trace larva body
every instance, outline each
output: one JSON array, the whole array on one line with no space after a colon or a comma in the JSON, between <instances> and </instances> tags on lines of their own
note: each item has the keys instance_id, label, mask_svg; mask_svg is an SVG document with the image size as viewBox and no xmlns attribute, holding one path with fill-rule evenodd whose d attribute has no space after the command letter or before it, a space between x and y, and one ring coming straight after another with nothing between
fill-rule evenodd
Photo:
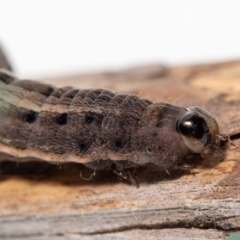
<instances>
[{"instance_id":1,"label":"larva body","mask_svg":"<svg viewBox=\"0 0 240 240\"><path fill-rule=\"evenodd\" d=\"M188 109L166 103L153 103L136 95L118 94L109 90L99 89L73 89L69 87L57 88L37 82L28 80L19 80L6 71L1 69L0 77L0 159L18 161L42 160L53 163L74 162L80 163L95 169L108 169L113 163L121 168L125 168L148 163L153 163L161 167L169 167L175 165L188 154L192 152L203 154L212 153L219 144L219 135L217 122L211 115L202 108L194 107Z\"/></svg>"}]
</instances>

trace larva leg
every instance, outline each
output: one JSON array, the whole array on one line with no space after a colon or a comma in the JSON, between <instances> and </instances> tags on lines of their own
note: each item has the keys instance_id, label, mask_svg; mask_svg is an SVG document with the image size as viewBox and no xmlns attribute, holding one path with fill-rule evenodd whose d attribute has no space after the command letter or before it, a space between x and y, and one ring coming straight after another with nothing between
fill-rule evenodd
<instances>
[{"instance_id":1,"label":"larva leg","mask_svg":"<svg viewBox=\"0 0 240 240\"><path fill-rule=\"evenodd\" d=\"M132 185L136 185L137 189L139 186L139 180L132 172L131 173L129 169L121 169L116 165L115 164L115 168L112 168L112 172L121 179L126 182Z\"/></svg>"},{"instance_id":2,"label":"larva leg","mask_svg":"<svg viewBox=\"0 0 240 240\"><path fill-rule=\"evenodd\" d=\"M91 177L85 178L87 177L83 177L82 172L80 172L80 178L86 181L88 181L92 180L95 175L96 175L96 171L94 169L94 172L89 176Z\"/></svg>"}]
</instances>

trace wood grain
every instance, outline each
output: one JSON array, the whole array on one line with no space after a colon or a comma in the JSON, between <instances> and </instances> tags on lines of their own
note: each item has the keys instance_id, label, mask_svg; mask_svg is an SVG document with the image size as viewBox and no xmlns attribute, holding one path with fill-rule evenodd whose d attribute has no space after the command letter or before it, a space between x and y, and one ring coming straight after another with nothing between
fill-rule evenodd
<instances>
[{"instance_id":1,"label":"wood grain","mask_svg":"<svg viewBox=\"0 0 240 240\"><path fill-rule=\"evenodd\" d=\"M84 88L100 87L112 89L119 92L131 92L155 102L164 101L187 107L197 105L205 108L215 116L220 126L221 133L234 134L234 146L230 144L226 145L223 154L223 158L204 159L195 163L191 172L184 172L179 170L170 172L170 175L158 172L153 168L151 174L147 173L142 169L138 174L142 183L139 188L120 182L111 173L99 171L94 179L90 181L83 181L78 174L82 172L84 176L89 177L92 171L81 166L72 164L58 167L39 163L29 164L1 163L0 190L0 239L131 239L222 239L231 231L240 230L240 143L236 134L240 133L240 69L240 61L196 66L185 66L170 68L159 65L110 73L101 73L59 77L48 81L59 86L68 85Z\"/></svg>"}]
</instances>

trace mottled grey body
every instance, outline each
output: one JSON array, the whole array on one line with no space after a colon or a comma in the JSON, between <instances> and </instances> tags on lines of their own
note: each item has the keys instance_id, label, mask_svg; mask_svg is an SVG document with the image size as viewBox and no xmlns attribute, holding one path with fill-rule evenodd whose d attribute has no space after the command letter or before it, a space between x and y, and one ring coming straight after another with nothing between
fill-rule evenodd
<instances>
[{"instance_id":1,"label":"mottled grey body","mask_svg":"<svg viewBox=\"0 0 240 240\"><path fill-rule=\"evenodd\" d=\"M9 155L9 159L21 161L33 159L45 160L54 163L73 161L81 163L96 169L109 167L113 163L122 168L151 163L164 167L175 165L189 152L176 128L177 119L186 113L186 109L165 103L158 103L154 104L149 101L130 94L117 94L110 90L98 89L73 89L69 87L59 88L33 81L25 80L18 80L2 70L0 74L0 151Z\"/></svg>"}]
</instances>

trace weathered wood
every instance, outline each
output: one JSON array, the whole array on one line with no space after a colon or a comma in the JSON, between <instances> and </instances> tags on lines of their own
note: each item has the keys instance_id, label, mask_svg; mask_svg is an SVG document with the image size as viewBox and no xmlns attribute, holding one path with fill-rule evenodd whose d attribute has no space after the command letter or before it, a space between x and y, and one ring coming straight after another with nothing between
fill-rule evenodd
<instances>
[{"instance_id":1,"label":"weathered wood","mask_svg":"<svg viewBox=\"0 0 240 240\"><path fill-rule=\"evenodd\" d=\"M152 166L150 175L143 168L137 173L141 183L140 189L118 181L109 173L99 171L92 181L83 181L78 174L82 171L84 176L90 176L91 170L72 164L59 167L40 164L10 164L5 162L1 164L0 189L0 239L75 239L145 239L149 238L154 239L222 239L231 231L240 230L240 156L239 139L234 139L235 146L228 144L220 157L214 157L196 162L190 173L179 171L170 171L170 176L165 172L160 172ZM171 68L160 66L154 66L114 73L95 74L52 79L51 83L61 86L68 85L84 88L109 88L121 92L131 92L154 101L166 101L187 107L196 105L206 108L217 118L222 133L240 134L240 81L240 60L235 62L198 66L191 66Z\"/></svg>"}]
</instances>

